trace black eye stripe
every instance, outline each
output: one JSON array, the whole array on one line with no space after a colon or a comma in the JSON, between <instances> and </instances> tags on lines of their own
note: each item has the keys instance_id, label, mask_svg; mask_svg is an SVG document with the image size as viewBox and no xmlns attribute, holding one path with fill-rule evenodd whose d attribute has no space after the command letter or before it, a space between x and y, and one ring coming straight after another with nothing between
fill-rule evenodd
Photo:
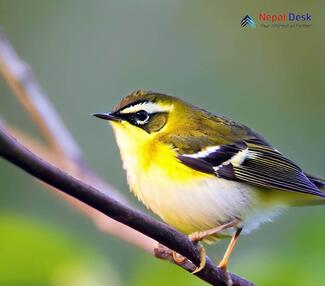
<instances>
[{"instance_id":1,"label":"black eye stripe","mask_svg":"<svg viewBox=\"0 0 325 286\"><path fill-rule=\"evenodd\" d=\"M133 125L138 126L144 125L148 122L150 118L153 114L150 114L148 113L144 110L139 110L139 111L132 113L115 113L117 117L121 118L121 119L126 121Z\"/></svg>"}]
</instances>

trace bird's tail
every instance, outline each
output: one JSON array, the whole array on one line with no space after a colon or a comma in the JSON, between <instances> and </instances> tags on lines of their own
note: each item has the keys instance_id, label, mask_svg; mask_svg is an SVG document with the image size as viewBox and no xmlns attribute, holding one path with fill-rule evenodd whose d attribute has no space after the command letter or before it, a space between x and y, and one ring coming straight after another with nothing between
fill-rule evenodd
<instances>
[{"instance_id":1,"label":"bird's tail","mask_svg":"<svg viewBox=\"0 0 325 286\"><path fill-rule=\"evenodd\" d=\"M306 174L306 175L311 182L313 183L321 190L325 188L325 180L323 179L318 178L308 174Z\"/></svg>"},{"instance_id":2,"label":"bird's tail","mask_svg":"<svg viewBox=\"0 0 325 286\"><path fill-rule=\"evenodd\" d=\"M305 174L312 183L314 183L314 185L318 187L321 192L325 195L325 180L323 179L318 178L314 176L307 174ZM310 202L308 205L325 205L325 197L323 198L319 198Z\"/></svg>"}]
</instances>

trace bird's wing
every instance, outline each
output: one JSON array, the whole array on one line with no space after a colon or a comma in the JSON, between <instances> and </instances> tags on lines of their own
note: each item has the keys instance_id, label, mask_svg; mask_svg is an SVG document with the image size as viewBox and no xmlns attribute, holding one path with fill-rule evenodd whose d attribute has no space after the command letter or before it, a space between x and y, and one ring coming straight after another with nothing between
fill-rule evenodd
<instances>
[{"instance_id":1,"label":"bird's wing","mask_svg":"<svg viewBox=\"0 0 325 286\"><path fill-rule=\"evenodd\" d=\"M325 196L297 165L285 157L278 151L271 146L263 139L254 133L252 135L240 141L224 145L204 146L201 150L191 154L185 153L178 155L178 159L184 164L196 170L207 173L212 173L219 177L224 179L240 181L251 184L268 188L294 192L299 192L324 197Z\"/></svg>"}]
</instances>

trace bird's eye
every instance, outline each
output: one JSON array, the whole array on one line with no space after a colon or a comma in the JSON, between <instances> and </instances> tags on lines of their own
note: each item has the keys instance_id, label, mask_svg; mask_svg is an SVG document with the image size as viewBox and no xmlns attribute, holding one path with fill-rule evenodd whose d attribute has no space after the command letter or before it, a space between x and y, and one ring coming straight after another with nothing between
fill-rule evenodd
<instances>
[{"instance_id":1,"label":"bird's eye","mask_svg":"<svg viewBox=\"0 0 325 286\"><path fill-rule=\"evenodd\" d=\"M149 114L145 111L143 110L139 110L141 111L136 112L135 116L138 124L143 124L147 122L149 118Z\"/></svg>"}]
</instances>

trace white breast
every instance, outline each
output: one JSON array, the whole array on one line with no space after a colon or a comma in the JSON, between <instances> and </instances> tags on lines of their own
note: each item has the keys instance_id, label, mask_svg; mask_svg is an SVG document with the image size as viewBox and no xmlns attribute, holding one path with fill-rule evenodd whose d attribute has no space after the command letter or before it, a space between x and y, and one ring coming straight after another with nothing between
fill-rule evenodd
<instances>
[{"instance_id":1,"label":"white breast","mask_svg":"<svg viewBox=\"0 0 325 286\"><path fill-rule=\"evenodd\" d=\"M279 212L279 206L274 206L268 209L262 208L259 195L258 194L259 190L247 185L214 177L215 178L200 179L185 183L170 180L158 169L153 168L144 176L139 176L134 172L128 176L130 186L139 189L136 194L143 203L166 222L181 231L188 234L197 231L207 230L229 221L235 218L240 218L244 223L244 233L247 233L256 228L262 223L269 221Z\"/></svg>"}]
</instances>

